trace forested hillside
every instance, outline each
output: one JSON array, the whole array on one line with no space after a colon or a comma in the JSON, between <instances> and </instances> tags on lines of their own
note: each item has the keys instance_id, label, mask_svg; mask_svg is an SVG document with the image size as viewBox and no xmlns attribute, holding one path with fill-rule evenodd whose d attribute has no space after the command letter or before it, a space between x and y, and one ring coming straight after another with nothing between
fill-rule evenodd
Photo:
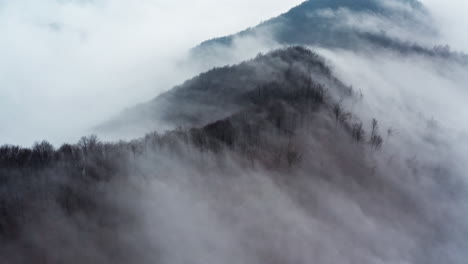
<instances>
[{"instance_id":1,"label":"forested hillside","mask_svg":"<svg viewBox=\"0 0 468 264\"><path fill-rule=\"evenodd\" d=\"M76 144L66 144L56 149L47 142L38 143L30 149L6 145L0 148L0 242L5 246L0 249L0 263L298 263L371 263L382 262L439 263L440 257L461 245L461 241L444 239L454 236L454 229L467 230L465 224L456 221L455 212L444 204L453 201L456 188L428 188L441 173L398 158L386 156L384 138L392 137L391 130L380 128L377 120L365 123L342 107L345 100L362 100L360 94L336 79L321 57L302 47L293 47L261 55L251 61L210 71L192 79L155 99L155 103L162 102L160 118L180 127L164 133L150 133L143 137L129 142L102 142L95 136L84 137Z\"/></svg>"}]
</instances>

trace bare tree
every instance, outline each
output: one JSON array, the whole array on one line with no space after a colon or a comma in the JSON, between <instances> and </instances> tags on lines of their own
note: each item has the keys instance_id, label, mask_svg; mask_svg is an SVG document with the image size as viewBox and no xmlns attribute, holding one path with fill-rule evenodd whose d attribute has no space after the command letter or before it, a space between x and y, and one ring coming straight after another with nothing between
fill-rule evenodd
<instances>
[{"instance_id":1,"label":"bare tree","mask_svg":"<svg viewBox=\"0 0 468 264\"><path fill-rule=\"evenodd\" d=\"M83 155L87 156L98 151L102 144L102 143L96 135L89 135L91 136L83 137L79 140L78 145L81 150L83 154Z\"/></svg>"},{"instance_id":2,"label":"bare tree","mask_svg":"<svg viewBox=\"0 0 468 264\"><path fill-rule=\"evenodd\" d=\"M375 119L373 119L372 122L372 128L371 132L370 143L373 149L380 149L383 143L383 139L382 138L378 133L379 126L378 125L378 121Z\"/></svg>"},{"instance_id":3,"label":"bare tree","mask_svg":"<svg viewBox=\"0 0 468 264\"><path fill-rule=\"evenodd\" d=\"M364 133L363 126L362 122L359 122L352 125L352 136L357 142L361 142L364 136Z\"/></svg>"}]
</instances>

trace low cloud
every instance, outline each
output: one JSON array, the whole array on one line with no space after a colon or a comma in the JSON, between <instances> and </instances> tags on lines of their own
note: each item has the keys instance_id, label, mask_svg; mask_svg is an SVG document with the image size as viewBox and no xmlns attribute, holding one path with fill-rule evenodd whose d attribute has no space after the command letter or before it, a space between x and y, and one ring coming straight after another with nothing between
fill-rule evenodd
<instances>
[{"instance_id":1,"label":"low cloud","mask_svg":"<svg viewBox=\"0 0 468 264\"><path fill-rule=\"evenodd\" d=\"M217 36L234 33L278 14L299 3L299 0L281 1L215 1L211 0L189 1L169 1L153 0L131 1L118 0L62 1L49 0L39 3L29 0L15 1L0 1L0 55L2 59L0 63L0 122L0 143L9 143L30 146L35 140L46 139L56 144L76 140L93 126L108 119L126 107L149 100L161 92L197 73L195 69L181 69L176 62L183 58L189 49L204 40Z\"/></svg>"}]
</instances>

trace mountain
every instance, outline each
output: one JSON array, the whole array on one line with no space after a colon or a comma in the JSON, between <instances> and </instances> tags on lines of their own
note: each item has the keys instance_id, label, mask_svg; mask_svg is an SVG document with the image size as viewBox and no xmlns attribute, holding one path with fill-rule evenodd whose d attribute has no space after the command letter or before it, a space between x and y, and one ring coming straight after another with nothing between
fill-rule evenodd
<instances>
[{"instance_id":1,"label":"mountain","mask_svg":"<svg viewBox=\"0 0 468 264\"><path fill-rule=\"evenodd\" d=\"M310 83L311 74L315 75L322 85L334 95L339 91L344 92L349 89L334 77L322 58L306 49L299 47L295 47L285 50L281 50L258 56L254 59L232 66L227 66L213 69L194 78L160 95L151 101L128 110L118 119L111 121L99 127L101 131L109 131L135 127L135 129L160 126L162 124L169 127L186 126L200 126L224 118L245 108L255 106L256 95L266 89L271 90L279 96L285 95L304 83Z\"/></svg>"},{"instance_id":2,"label":"mountain","mask_svg":"<svg viewBox=\"0 0 468 264\"><path fill-rule=\"evenodd\" d=\"M466 55L450 51L446 46L430 48L429 41L436 31L432 26L430 15L419 2L408 0L310 0L278 17L235 35L207 41L192 50L191 62L205 65L209 69L147 102L137 105L98 127L100 133L115 134L118 141L104 142L94 134L56 148L46 141L38 142L31 148L9 145L0 146L0 263L18 264L33 263L98 263L227 264L250 263L356 263L461 264L466 262L468 243L466 163L466 130L463 126L466 94ZM230 58L242 59L236 52L257 53L257 47L245 39L262 42L268 51L234 64ZM131 140L120 140L126 133Z\"/></svg>"},{"instance_id":3,"label":"mountain","mask_svg":"<svg viewBox=\"0 0 468 264\"><path fill-rule=\"evenodd\" d=\"M412 167L400 166L404 157L390 161L380 152L386 145L377 120L366 123L344 108L345 102L359 100L359 93L341 82L333 73L320 56L303 47L291 47L266 54L241 64L212 70L196 77L153 100L161 111L155 111L150 103L148 113L179 128L163 133L148 133L145 137L128 142L104 143L94 136L82 138L77 144L66 144L57 149L46 142L38 143L31 149L9 146L0 147L0 243L0 263L235 263L325 263L374 263L378 259L385 263L433 263L452 250L453 230L467 230L465 222L458 222L455 212L445 205L451 202L458 186L445 185L443 189L428 190L422 187L438 181L439 171L430 166Z\"/></svg>"},{"instance_id":4,"label":"mountain","mask_svg":"<svg viewBox=\"0 0 468 264\"><path fill-rule=\"evenodd\" d=\"M229 86L233 80L222 80L227 68L218 65L224 65L237 62L240 58L262 51L294 45L310 46L330 50L342 50L361 53L365 56L373 56L378 52L392 52L403 57L411 56L416 60L422 57L426 57L457 64L468 65L468 55L451 51L450 47L441 45L434 46L429 40L439 34L434 25L432 16L418 0L397 0L393 1L377 0L309 0L281 15L265 22L236 34L206 41L191 50L190 59L182 64L199 69L211 69L214 65L217 69L191 81L196 82L198 86L204 86L203 80L204 76L211 80L219 79L225 85ZM143 134L148 131L162 128L167 129L171 128L175 124L168 124L157 115L173 103L163 103L164 97L159 98L129 109L107 122L96 127L95 131L113 137L113 133L130 137ZM219 110L211 108L211 102L197 104L198 119L207 119L202 115ZM215 117L222 117L226 114L222 111L237 110L236 106L228 104ZM188 109L192 107L184 102L176 105L182 109ZM234 80L236 87L248 86L252 84L239 83L239 80ZM213 96L204 98L217 98ZM247 76L249 70L245 70ZM230 88L228 92L235 90Z\"/></svg>"},{"instance_id":5,"label":"mountain","mask_svg":"<svg viewBox=\"0 0 468 264\"><path fill-rule=\"evenodd\" d=\"M303 45L336 49L370 52L375 49L385 49L405 54L413 54L454 59L466 64L468 59L466 55L453 52L441 43L436 43L435 38L440 34L431 15L418 0L396 0L392 1L380 0L309 0L281 15L262 23L255 27L247 29L236 34L213 39L203 42L192 50L192 59L202 65L207 61L227 60L235 55L229 54L235 50L242 50L246 48L241 45L244 40L257 40L263 45L283 46L292 45ZM248 46L253 44L246 41Z\"/></svg>"}]
</instances>

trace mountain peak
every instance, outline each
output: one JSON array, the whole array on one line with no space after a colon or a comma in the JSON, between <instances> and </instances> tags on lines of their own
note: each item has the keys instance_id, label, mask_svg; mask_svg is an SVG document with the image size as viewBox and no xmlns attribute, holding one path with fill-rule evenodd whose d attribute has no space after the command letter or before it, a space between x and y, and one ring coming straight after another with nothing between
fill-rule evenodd
<instances>
[{"instance_id":1,"label":"mountain peak","mask_svg":"<svg viewBox=\"0 0 468 264\"><path fill-rule=\"evenodd\" d=\"M210 40L202 43L191 51L194 57L218 57L228 48L232 48L236 45L236 41L246 38L259 39L268 43L276 43L282 45L306 45L361 50L369 45L391 49L407 50L417 43L407 43L404 36L435 34L436 30L431 25L431 19L421 2L414 0L398 0L394 1L376 0L309 0L291 9L286 13L262 23L255 27L247 29L236 34Z\"/></svg>"}]
</instances>

